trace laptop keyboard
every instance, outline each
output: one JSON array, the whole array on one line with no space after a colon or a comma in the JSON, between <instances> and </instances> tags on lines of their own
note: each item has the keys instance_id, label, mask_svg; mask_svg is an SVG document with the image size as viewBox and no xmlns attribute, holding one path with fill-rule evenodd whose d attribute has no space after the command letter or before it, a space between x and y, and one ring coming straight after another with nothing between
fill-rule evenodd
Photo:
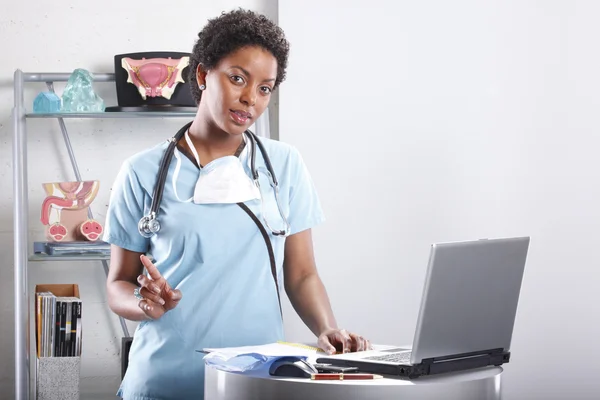
<instances>
[{"instance_id":1,"label":"laptop keyboard","mask_svg":"<svg viewBox=\"0 0 600 400\"><path fill-rule=\"evenodd\" d=\"M401 353L395 353L375 356L365 357L364 359L370 360L383 361L395 363L409 363L411 354L411 352L403 352Z\"/></svg>"}]
</instances>

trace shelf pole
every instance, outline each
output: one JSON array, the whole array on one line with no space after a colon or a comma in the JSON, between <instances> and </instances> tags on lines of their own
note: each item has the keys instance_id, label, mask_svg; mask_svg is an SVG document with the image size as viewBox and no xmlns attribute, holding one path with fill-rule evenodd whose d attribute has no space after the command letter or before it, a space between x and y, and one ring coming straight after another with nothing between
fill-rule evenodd
<instances>
[{"instance_id":1,"label":"shelf pole","mask_svg":"<svg viewBox=\"0 0 600 400\"><path fill-rule=\"evenodd\" d=\"M15 348L15 399L20 400L29 400L30 361L29 352L30 345L29 340L28 273L27 259L28 227L27 164L27 139L25 126L26 122L23 90L24 82L22 70L16 70L14 74L13 140L13 180L14 200L13 204L14 210L14 303L15 307L14 318Z\"/></svg>"}]
</instances>

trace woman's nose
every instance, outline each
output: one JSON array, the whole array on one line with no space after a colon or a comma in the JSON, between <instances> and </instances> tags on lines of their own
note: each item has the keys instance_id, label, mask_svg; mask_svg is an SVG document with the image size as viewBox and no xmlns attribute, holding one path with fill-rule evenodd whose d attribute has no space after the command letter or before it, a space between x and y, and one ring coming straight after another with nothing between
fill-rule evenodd
<instances>
[{"instance_id":1,"label":"woman's nose","mask_svg":"<svg viewBox=\"0 0 600 400\"><path fill-rule=\"evenodd\" d=\"M246 88L242 93L240 99L241 102L248 106L254 106L256 102L256 93L250 88Z\"/></svg>"}]
</instances>

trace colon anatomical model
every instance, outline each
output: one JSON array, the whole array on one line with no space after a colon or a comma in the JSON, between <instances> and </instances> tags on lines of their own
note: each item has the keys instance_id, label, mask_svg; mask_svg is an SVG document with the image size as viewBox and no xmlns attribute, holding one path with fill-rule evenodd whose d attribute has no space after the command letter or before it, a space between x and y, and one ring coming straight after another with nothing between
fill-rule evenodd
<instances>
[{"instance_id":1,"label":"colon anatomical model","mask_svg":"<svg viewBox=\"0 0 600 400\"><path fill-rule=\"evenodd\" d=\"M41 207L41 223L47 226L46 231L47 238L52 241L95 241L99 239L103 230L102 226L95 220L88 218L88 208L98 193L99 181L83 181L81 182L64 182L43 184L46 195Z\"/></svg>"}]
</instances>

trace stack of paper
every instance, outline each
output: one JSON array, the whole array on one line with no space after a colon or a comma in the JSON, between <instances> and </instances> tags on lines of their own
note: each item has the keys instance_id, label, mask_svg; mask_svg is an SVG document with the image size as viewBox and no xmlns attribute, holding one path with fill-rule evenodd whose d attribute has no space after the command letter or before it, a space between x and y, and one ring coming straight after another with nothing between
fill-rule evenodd
<instances>
[{"instance_id":1,"label":"stack of paper","mask_svg":"<svg viewBox=\"0 0 600 400\"><path fill-rule=\"evenodd\" d=\"M204 358L206 363L228 371L242 372L270 365L271 362L281 357L288 356L293 356L305 359L314 362L317 357L324 354L321 350L315 347L301 344L291 343L280 342L262 345L222 348L205 348L200 351L209 354Z\"/></svg>"},{"instance_id":2,"label":"stack of paper","mask_svg":"<svg viewBox=\"0 0 600 400\"><path fill-rule=\"evenodd\" d=\"M307 345L292 343L278 342L262 345L237 347L219 348L208 348L202 349L202 352L207 353L212 353L217 352L221 354L226 354L232 356L247 354L260 354L268 357L273 356L310 356L318 354L325 354L321 350L315 347Z\"/></svg>"}]
</instances>

